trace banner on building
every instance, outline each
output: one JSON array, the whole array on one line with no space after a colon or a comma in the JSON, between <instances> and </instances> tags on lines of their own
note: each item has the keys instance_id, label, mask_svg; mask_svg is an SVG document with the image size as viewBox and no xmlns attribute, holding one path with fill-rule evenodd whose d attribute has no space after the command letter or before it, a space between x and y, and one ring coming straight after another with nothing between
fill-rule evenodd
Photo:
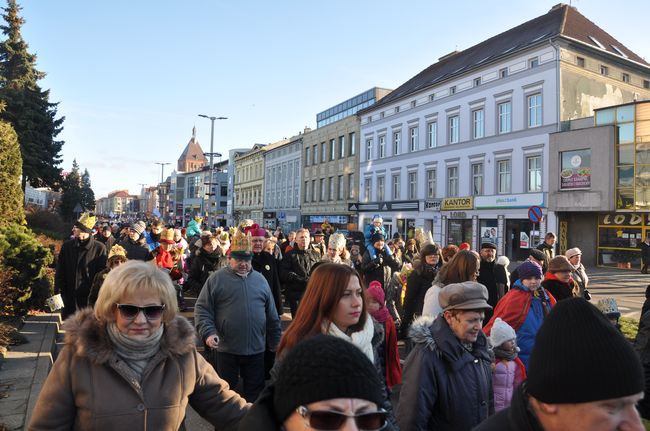
<instances>
[{"instance_id":1,"label":"banner on building","mask_svg":"<svg viewBox=\"0 0 650 431\"><path fill-rule=\"evenodd\" d=\"M591 149L584 149L586 150L566 151L561 153L560 187L562 190L583 189L589 189L591 186Z\"/></svg>"}]
</instances>

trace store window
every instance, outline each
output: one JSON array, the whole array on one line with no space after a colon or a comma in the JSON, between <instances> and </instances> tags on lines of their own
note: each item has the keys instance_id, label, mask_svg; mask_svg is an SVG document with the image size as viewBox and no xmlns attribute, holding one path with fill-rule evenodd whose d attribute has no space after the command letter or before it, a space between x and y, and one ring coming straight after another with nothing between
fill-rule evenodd
<instances>
[{"instance_id":1,"label":"store window","mask_svg":"<svg viewBox=\"0 0 650 431\"><path fill-rule=\"evenodd\" d=\"M463 242L472 243L472 219L448 219L448 229L447 238L448 244L453 244L458 245Z\"/></svg>"}]
</instances>

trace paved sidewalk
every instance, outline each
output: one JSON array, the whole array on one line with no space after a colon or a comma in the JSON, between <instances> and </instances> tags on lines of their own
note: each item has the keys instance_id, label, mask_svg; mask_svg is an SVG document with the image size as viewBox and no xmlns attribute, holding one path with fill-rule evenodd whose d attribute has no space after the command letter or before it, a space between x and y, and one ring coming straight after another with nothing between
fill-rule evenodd
<instances>
[{"instance_id":1,"label":"paved sidewalk","mask_svg":"<svg viewBox=\"0 0 650 431\"><path fill-rule=\"evenodd\" d=\"M27 318L20 332L27 339L28 343L12 347L7 353L0 369L0 424L4 424L8 430L21 430L25 429L39 393L53 363L53 351L55 344L55 339L60 322L60 314L44 314Z\"/></svg>"},{"instance_id":2,"label":"paved sidewalk","mask_svg":"<svg viewBox=\"0 0 650 431\"><path fill-rule=\"evenodd\" d=\"M589 286L588 288L592 295L592 303L595 305L599 299L607 297L615 297L622 315L626 317L631 317L636 319L640 318L640 313L645 297L645 289L650 283L650 275L641 274L636 270L596 267L585 268L589 279Z\"/></svg>"}]
</instances>

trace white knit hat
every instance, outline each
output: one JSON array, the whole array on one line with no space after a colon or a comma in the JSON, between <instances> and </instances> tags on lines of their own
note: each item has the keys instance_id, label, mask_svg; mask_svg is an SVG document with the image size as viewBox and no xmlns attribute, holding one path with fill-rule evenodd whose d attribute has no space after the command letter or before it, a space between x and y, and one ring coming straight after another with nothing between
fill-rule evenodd
<instances>
[{"instance_id":1,"label":"white knit hat","mask_svg":"<svg viewBox=\"0 0 650 431\"><path fill-rule=\"evenodd\" d=\"M582 253L580 249L576 247L570 249L565 252L565 256L569 259L577 255L582 255Z\"/></svg>"},{"instance_id":2,"label":"white knit hat","mask_svg":"<svg viewBox=\"0 0 650 431\"><path fill-rule=\"evenodd\" d=\"M490 342L493 347L497 347L507 341L512 340L516 340L516 334L513 328L507 323L500 318L496 318L491 330L490 337Z\"/></svg>"},{"instance_id":3,"label":"white knit hat","mask_svg":"<svg viewBox=\"0 0 650 431\"><path fill-rule=\"evenodd\" d=\"M375 214L374 216L373 214L372 222L378 222L383 223L383 219L381 215L379 214Z\"/></svg>"}]
</instances>

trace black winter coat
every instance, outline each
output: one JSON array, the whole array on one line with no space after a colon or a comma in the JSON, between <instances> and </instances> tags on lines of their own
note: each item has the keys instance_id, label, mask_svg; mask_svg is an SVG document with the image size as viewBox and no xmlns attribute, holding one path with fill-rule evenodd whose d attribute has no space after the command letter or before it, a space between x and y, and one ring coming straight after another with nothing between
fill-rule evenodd
<instances>
[{"instance_id":1,"label":"black winter coat","mask_svg":"<svg viewBox=\"0 0 650 431\"><path fill-rule=\"evenodd\" d=\"M571 298L574 296L573 293L575 291L577 292L579 288L576 282L571 279L569 283L564 283L558 280L546 279L542 281L541 285L552 294L554 298L558 301L565 299Z\"/></svg>"},{"instance_id":2,"label":"black winter coat","mask_svg":"<svg viewBox=\"0 0 650 431\"><path fill-rule=\"evenodd\" d=\"M422 313L426 291L430 288L439 270L439 265L433 266L419 264L413 272L408 276L404 301L404 310L400 330L403 337L407 336L408 329L415 316L421 315Z\"/></svg>"},{"instance_id":3,"label":"black winter coat","mask_svg":"<svg viewBox=\"0 0 650 431\"><path fill-rule=\"evenodd\" d=\"M401 270L399 264L393 257L386 254L385 249L379 250L375 249L376 256L375 259L371 259L368 249L364 252L361 265L360 270L364 277L365 284L368 286L372 281L377 281L381 283L383 289L385 290L389 283L393 272Z\"/></svg>"},{"instance_id":4,"label":"black winter coat","mask_svg":"<svg viewBox=\"0 0 650 431\"><path fill-rule=\"evenodd\" d=\"M221 255L219 251L208 253L201 247L191 259L190 267L187 280L184 287L189 290L193 290L196 292L200 292L210 274L221 268L220 263Z\"/></svg>"},{"instance_id":5,"label":"black winter coat","mask_svg":"<svg viewBox=\"0 0 650 431\"><path fill-rule=\"evenodd\" d=\"M320 261L320 257L317 252L309 248L306 250L301 250L296 247L286 254L280 264L280 278L287 292L300 293L304 292L313 266Z\"/></svg>"},{"instance_id":6,"label":"black winter coat","mask_svg":"<svg viewBox=\"0 0 650 431\"><path fill-rule=\"evenodd\" d=\"M279 268L277 259L270 254L265 252L255 253L252 260L252 266L254 270L261 273L265 278L270 286L274 301L279 315L283 315L283 310L281 298L281 287L279 275Z\"/></svg>"},{"instance_id":7,"label":"black winter coat","mask_svg":"<svg viewBox=\"0 0 650 431\"><path fill-rule=\"evenodd\" d=\"M86 307L92 283L96 275L106 267L107 253L104 245L90 237L87 241L81 242L77 238L66 241L63 245L59 254L55 278L55 292L61 293L65 306L62 313L64 319L80 308Z\"/></svg>"},{"instance_id":8,"label":"black winter coat","mask_svg":"<svg viewBox=\"0 0 650 431\"><path fill-rule=\"evenodd\" d=\"M99 242L101 242L106 247L107 253L111 250L112 246L116 244L117 242L116 238L111 234L108 238L106 238L100 233L98 233L95 239Z\"/></svg>"},{"instance_id":9,"label":"black winter coat","mask_svg":"<svg viewBox=\"0 0 650 431\"><path fill-rule=\"evenodd\" d=\"M486 336L481 331L470 352L457 339L444 318L435 319L431 316L422 316L413 323L409 335L415 345L406 360L403 373L403 380L397 412L398 425L402 431L422 430L451 431L467 431L479 424L494 412L494 397L492 383L491 357Z\"/></svg>"},{"instance_id":10,"label":"black winter coat","mask_svg":"<svg viewBox=\"0 0 650 431\"><path fill-rule=\"evenodd\" d=\"M126 255L129 260L135 260L148 261L154 259L145 241L144 237L142 237L137 241L133 242L130 238L126 237L118 244L126 250Z\"/></svg>"},{"instance_id":11,"label":"black winter coat","mask_svg":"<svg viewBox=\"0 0 650 431\"><path fill-rule=\"evenodd\" d=\"M543 431L542 427L531 411L528 408L527 396L525 392L525 382L515 390L510 406L495 414L473 429L473 431Z\"/></svg>"}]
</instances>

